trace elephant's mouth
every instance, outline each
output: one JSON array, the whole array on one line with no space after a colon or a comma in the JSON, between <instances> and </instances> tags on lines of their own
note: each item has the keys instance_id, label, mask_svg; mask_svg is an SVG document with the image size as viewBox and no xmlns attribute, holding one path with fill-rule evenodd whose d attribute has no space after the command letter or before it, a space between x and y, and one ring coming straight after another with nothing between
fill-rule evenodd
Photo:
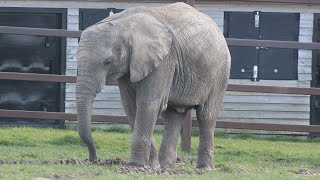
<instances>
[{"instance_id":1,"label":"elephant's mouth","mask_svg":"<svg viewBox=\"0 0 320 180\"><path fill-rule=\"evenodd\" d=\"M112 76L118 73L114 72L110 72L112 73L108 74L108 76Z\"/></svg>"},{"instance_id":2,"label":"elephant's mouth","mask_svg":"<svg viewBox=\"0 0 320 180\"><path fill-rule=\"evenodd\" d=\"M113 72L107 75L107 81L111 79L116 79L120 78L118 73L117 72Z\"/></svg>"}]
</instances>

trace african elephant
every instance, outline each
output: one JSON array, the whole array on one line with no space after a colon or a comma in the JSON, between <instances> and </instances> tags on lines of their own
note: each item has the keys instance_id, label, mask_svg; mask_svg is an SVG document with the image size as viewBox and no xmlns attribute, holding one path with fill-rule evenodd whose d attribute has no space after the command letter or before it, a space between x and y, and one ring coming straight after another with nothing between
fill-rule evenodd
<instances>
[{"instance_id":1,"label":"african elephant","mask_svg":"<svg viewBox=\"0 0 320 180\"><path fill-rule=\"evenodd\" d=\"M225 40L222 33L210 17L199 12L192 7L183 3L176 3L168 6L149 8L143 7L131 8L107 18L90 27L83 31L77 51L78 73L76 88L76 101L79 121L78 128L80 136L87 146L89 151L89 160L97 159L95 147L91 134L91 116L92 104L96 94L100 92L106 83L114 80L118 80L122 102L133 132L129 165L137 166L148 165L159 165L163 167L173 166L176 160L178 138L186 112L193 108L196 112L200 133L200 143L198 153L197 168L213 168L213 140L217 114L220 108L229 76L231 57ZM160 150L158 157L153 134L156 120L161 115L165 120L164 132Z\"/></svg>"}]
</instances>

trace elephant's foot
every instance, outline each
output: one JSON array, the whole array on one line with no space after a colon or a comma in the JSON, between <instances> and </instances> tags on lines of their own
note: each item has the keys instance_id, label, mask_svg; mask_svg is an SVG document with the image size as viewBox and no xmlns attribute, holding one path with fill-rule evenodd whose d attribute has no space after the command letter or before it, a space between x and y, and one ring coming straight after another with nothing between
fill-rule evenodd
<instances>
[{"instance_id":1,"label":"elephant's foot","mask_svg":"<svg viewBox=\"0 0 320 180\"><path fill-rule=\"evenodd\" d=\"M149 163L150 167L155 168L160 167L160 165L158 159L158 155L156 154L150 154L149 161Z\"/></svg>"},{"instance_id":2,"label":"elephant's foot","mask_svg":"<svg viewBox=\"0 0 320 180\"><path fill-rule=\"evenodd\" d=\"M176 158L172 159L170 159L160 160L160 164L161 168L170 168L174 167L176 160Z\"/></svg>"},{"instance_id":3,"label":"elephant's foot","mask_svg":"<svg viewBox=\"0 0 320 180\"><path fill-rule=\"evenodd\" d=\"M150 155L150 157L148 161L149 162L139 161L131 161L131 160L125 165L129 166L140 167L145 166L149 166L153 168L157 168L160 167L159 163L158 158L159 157L155 156Z\"/></svg>"},{"instance_id":4,"label":"elephant's foot","mask_svg":"<svg viewBox=\"0 0 320 180\"><path fill-rule=\"evenodd\" d=\"M146 161L148 162L142 161L137 161L139 160L134 161L130 160L127 164L129 166L141 167L144 166L149 166L153 168L157 168L160 167L158 159L158 157L157 153L153 154L154 153L151 153L148 160Z\"/></svg>"},{"instance_id":5,"label":"elephant's foot","mask_svg":"<svg viewBox=\"0 0 320 180\"><path fill-rule=\"evenodd\" d=\"M150 160L149 165L151 168L159 168L160 166L159 162L157 161L155 161L151 162Z\"/></svg>"},{"instance_id":6,"label":"elephant's foot","mask_svg":"<svg viewBox=\"0 0 320 180\"><path fill-rule=\"evenodd\" d=\"M198 160L197 167L198 169L205 170L214 170L215 168L213 163L212 160Z\"/></svg>"},{"instance_id":7,"label":"elephant's foot","mask_svg":"<svg viewBox=\"0 0 320 180\"><path fill-rule=\"evenodd\" d=\"M127 164L127 166L133 166L137 167L148 166L149 161L148 156L144 156L140 154L139 155L135 153L132 153L129 161Z\"/></svg>"},{"instance_id":8,"label":"elephant's foot","mask_svg":"<svg viewBox=\"0 0 320 180\"><path fill-rule=\"evenodd\" d=\"M145 164L134 162L129 162L125 165L130 166L139 167L143 167L144 165Z\"/></svg>"},{"instance_id":9,"label":"elephant's foot","mask_svg":"<svg viewBox=\"0 0 320 180\"><path fill-rule=\"evenodd\" d=\"M97 157L95 149L93 149L93 150L89 148L89 161L93 161L97 160Z\"/></svg>"},{"instance_id":10,"label":"elephant's foot","mask_svg":"<svg viewBox=\"0 0 320 180\"><path fill-rule=\"evenodd\" d=\"M152 138L150 150L149 163L150 167L154 167L155 168L160 167L158 158L158 154L155 141L153 137Z\"/></svg>"},{"instance_id":11,"label":"elephant's foot","mask_svg":"<svg viewBox=\"0 0 320 180\"><path fill-rule=\"evenodd\" d=\"M92 162L97 160L97 157L89 157L89 161L91 161Z\"/></svg>"},{"instance_id":12,"label":"elephant's foot","mask_svg":"<svg viewBox=\"0 0 320 180\"><path fill-rule=\"evenodd\" d=\"M172 144L168 143L164 142L166 143L162 143L161 146L159 154L159 160L161 168L170 168L174 167L177 160L177 146L176 144ZM168 148L168 144L170 145Z\"/></svg>"},{"instance_id":13,"label":"elephant's foot","mask_svg":"<svg viewBox=\"0 0 320 180\"><path fill-rule=\"evenodd\" d=\"M170 168L174 167L175 164L177 159L176 155L174 151L170 151L170 149L166 147L166 146L162 144L162 146L159 153L159 160L161 168Z\"/></svg>"},{"instance_id":14,"label":"elephant's foot","mask_svg":"<svg viewBox=\"0 0 320 180\"><path fill-rule=\"evenodd\" d=\"M176 144L172 144L168 143L164 142L166 143L162 143L161 146L159 154L159 160L161 168L170 168L174 167L175 164L177 160L177 155L176 150L177 152L177 148ZM169 148L167 144L171 145L170 146Z\"/></svg>"},{"instance_id":15,"label":"elephant's foot","mask_svg":"<svg viewBox=\"0 0 320 180\"><path fill-rule=\"evenodd\" d=\"M159 168L160 166L158 161L153 161L151 162L150 160L149 164L145 165L147 164L143 164L134 162L129 162L125 165L128 166L137 167L141 167L150 166L152 168Z\"/></svg>"},{"instance_id":16,"label":"elephant's foot","mask_svg":"<svg viewBox=\"0 0 320 180\"><path fill-rule=\"evenodd\" d=\"M126 164L129 166L141 167L144 166L149 166L153 168L157 168L160 167L158 159L158 155L156 151L151 151L154 153L150 153L150 155L148 159L148 160L144 161L146 160L141 161L143 160L131 160Z\"/></svg>"}]
</instances>

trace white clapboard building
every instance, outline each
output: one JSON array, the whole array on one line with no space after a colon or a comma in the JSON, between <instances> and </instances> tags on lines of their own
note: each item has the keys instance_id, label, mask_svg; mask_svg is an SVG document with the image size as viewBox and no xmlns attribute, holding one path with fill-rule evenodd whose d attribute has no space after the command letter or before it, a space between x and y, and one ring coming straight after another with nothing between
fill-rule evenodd
<instances>
[{"instance_id":1,"label":"white clapboard building","mask_svg":"<svg viewBox=\"0 0 320 180\"><path fill-rule=\"evenodd\" d=\"M217 24L228 38L260 39L307 42L320 40L318 32L320 27L319 19L320 7L320 2L313 0L308 1L290 0L210 0L202 1L195 1L195 8L211 17ZM121 1L103 0L85 0L77 1L59 0L55 1L35 0L0 0L0 25L37 27L76 30L82 30L107 16L117 13L128 7L141 6L153 7L166 5L177 1L166 0ZM316 74L318 63L317 54L309 50L299 50L256 47L234 47L230 47L232 55L232 66L230 83L235 84L283 86L290 87L310 87L313 78L313 86L317 86L318 78ZM224 101L224 108L218 118L225 121L293 124L310 125L310 113L317 115L317 97L313 97L312 103L310 103L310 96L300 95L290 95L257 93L227 92ZM77 60L75 55L78 44L78 38L56 38L44 37L38 41L34 40L19 42L19 38L10 38L6 36L5 40L1 39L4 35L0 35L0 67L0 71L10 71L4 67L11 67L14 71L14 66L38 67L38 71L29 68L26 72L32 72L77 75ZM38 93L21 94L20 102L24 101L24 105L30 101L37 104L32 110L51 111L64 111L70 113L76 113L75 91L75 84L68 84L64 86L54 87L45 90L39 89ZM94 114L119 115L125 115L120 98L118 86L106 86L103 92L97 96L93 106ZM1 50L3 43L12 44L31 43L34 53L30 55L30 51L23 50L15 54L6 53ZM11 91L1 90L0 108L7 108L5 100L18 98L18 95L13 96ZM28 63L19 60L19 56L29 57ZM55 96L48 100L47 96ZM41 62L41 58L47 59ZM24 98L29 95L33 97ZM312 71L312 64L315 68Z\"/></svg>"}]
</instances>

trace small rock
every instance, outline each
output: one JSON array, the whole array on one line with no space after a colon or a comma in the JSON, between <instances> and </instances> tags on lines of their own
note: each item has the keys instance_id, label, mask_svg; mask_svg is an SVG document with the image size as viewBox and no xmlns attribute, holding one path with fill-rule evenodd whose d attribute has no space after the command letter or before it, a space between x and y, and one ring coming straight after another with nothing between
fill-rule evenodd
<instances>
[{"instance_id":1,"label":"small rock","mask_svg":"<svg viewBox=\"0 0 320 180\"><path fill-rule=\"evenodd\" d=\"M305 168L301 168L293 173L298 174L310 175L314 175L314 173L310 172L306 169Z\"/></svg>"},{"instance_id":2,"label":"small rock","mask_svg":"<svg viewBox=\"0 0 320 180\"><path fill-rule=\"evenodd\" d=\"M236 171L238 173L244 173L246 171L240 168L237 168Z\"/></svg>"},{"instance_id":3,"label":"small rock","mask_svg":"<svg viewBox=\"0 0 320 180\"><path fill-rule=\"evenodd\" d=\"M195 169L195 171L198 175L202 175L204 172L204 170L198 169L199 168Z\"/></svg>"},{"instance_id":4,"label":"small rock","mask_svg":"<svg viewBox=\"0 0 320 180\"><path fill-rule=\"evenodd\" d=\"M42 164L45 165L50 165L52 163L49 161L43 161Z\"/></svg>"}]
</instances>

